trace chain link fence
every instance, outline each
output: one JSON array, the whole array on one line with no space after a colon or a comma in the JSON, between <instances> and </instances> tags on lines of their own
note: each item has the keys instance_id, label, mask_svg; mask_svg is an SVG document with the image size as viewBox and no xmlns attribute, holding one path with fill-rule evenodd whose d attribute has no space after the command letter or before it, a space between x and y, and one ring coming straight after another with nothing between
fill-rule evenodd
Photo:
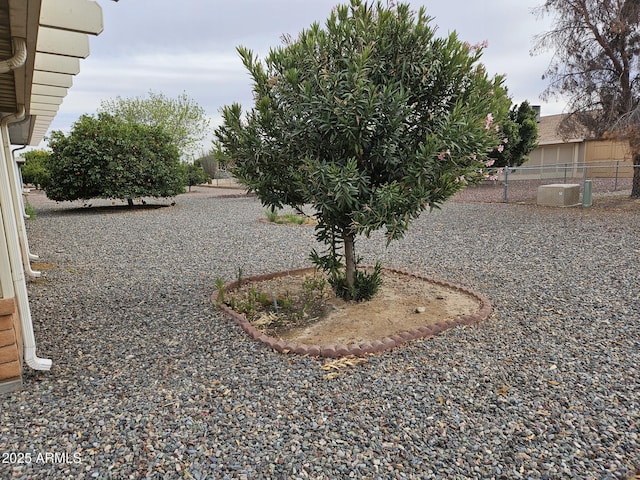
<instances>
[{"instance_id":1,"label":"chain link fence","mask_svg":"<svg viewBox=\"0 0 640 480\"><path fill-rule=\"evenodd\" d=\"M631 190L634 167L640 169L640 165L633 165L623 161L604 161L585 163L570 163L534 166L509 167L504 169L494 176L494 180L488 180L477 185L469 187L457 195L457 199L461 201L474 201L535 204L537 199L538 186L559 183L579 184L583 193L585 181L590 180L592 194L597 195Z\"/></svg>"}]
</instances>

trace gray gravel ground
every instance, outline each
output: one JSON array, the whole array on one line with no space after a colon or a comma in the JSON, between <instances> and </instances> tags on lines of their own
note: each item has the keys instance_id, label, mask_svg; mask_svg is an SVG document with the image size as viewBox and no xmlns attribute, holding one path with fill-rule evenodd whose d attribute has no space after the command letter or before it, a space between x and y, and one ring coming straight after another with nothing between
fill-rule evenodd
<instances>
[{"instance_id":1,"label":"gray gravel ground","mask_svg":"<svg viewBox=\"0 0 640 480\"><path fill-rule=\"evenodd\" d=\"M417 220L405 239L385 249L380 234L356 245L364 259L451 281L484 292L492 301L497 311L482 324L450 330L433 339L418 341L376 356L328 381L320 359L281 355L252 340L208 303L217 276L232 281L239 266L248 275L304 266L314 241L312 229L267 225L256 221L263 213L258 201L251 198L214 198L206 191L180 197L175 207L117 212L43 203L32 195L38 219L27 222L32 251L56 267L28 286L40 355L54 360L51 372L26 371L23 390L0 397L0 478L196 478L257 478L622 479L631 477L640 466L640 211L560 210L523 205L452 203ZM30 464L16 464L14 454L31 455Z\"/></svg>"}]
</instances>

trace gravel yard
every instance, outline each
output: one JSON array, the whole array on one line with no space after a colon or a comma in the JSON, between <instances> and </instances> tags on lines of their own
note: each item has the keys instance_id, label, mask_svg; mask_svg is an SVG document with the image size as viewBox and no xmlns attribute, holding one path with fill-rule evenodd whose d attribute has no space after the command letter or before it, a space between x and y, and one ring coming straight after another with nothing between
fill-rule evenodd
<instances>
[{"instance_id":1,"label":"gravel yard","mask_svg":"<svg viewBox=\"0 0 640 480\"><path fill-rule=\"evenodd\" d=\"M554 209L514 204L449 202L442 210L419 217L405 238L385 249L382 234L356 245L367 264L379 259L383 264L461 284L489 296L496 310L484 323L450 330L432 339L413 342L327 376L325 360L278 354L253 340L209 304L217 277L233 281L240 266L246 276L306 266L308 253L315 242L312 229L270 225L256 221L265 214L257 199L214 197L211 188L180 196L174 207L114 211L45 202L39 192L29 196L38 218L27 223L32 251L53 267L28 286L39 355L54 360L51 372L26 371L23 390L0 397L0 478L133 478L341 479L345 478L530 479L631 479L640 465L640 210ZM31 455L30 464L18 464L13 454Z\"/></svg>"}]
</instances>

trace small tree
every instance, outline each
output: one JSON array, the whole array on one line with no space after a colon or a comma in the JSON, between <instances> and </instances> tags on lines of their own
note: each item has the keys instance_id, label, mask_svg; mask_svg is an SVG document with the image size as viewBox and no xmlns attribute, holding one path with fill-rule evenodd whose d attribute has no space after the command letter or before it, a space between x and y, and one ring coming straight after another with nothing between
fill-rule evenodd
<instances>
[{"instance_id":1,"label":"small tree","mask_svg":"<svg viewBox=\"0 0 640 480\"><path fill-rule=\"evenodd\" d=\"M49 143L52 150L48 164L50 181L45 190L48 197L58 201L95 198L128 199L129 205L133 205L133 199L146 196L155 197L167 197L176 195L184 192L184 180L181 173L178 150L162 128L129 123L102 112L97 117L85 115L75 122L69 136L60 131L53 132Z\"/></svg>"},{"instance_id":2,"label":"small tree","mask_svg":"<svg viewBox=\"0 0 640 480\"><path fill-rule=\"evenodd\" d=\"M316 24L301 32L296 40L286 39L282 47L271 50L264 64L243 46L237 49L254 82L255 107L243 117L239 104L223 108L223 123L216 131L219 149L235 162L235 175L270 208L313 206L317 219L316 238L329 247L324 255L312 252L313 263L329 272L333 289L346 298L368 298L375 292L376 272L370 277L356 269L355 236L385 228L388 241L402 237L411 222L427 208L435 208L465 185L481 178L482 159L498 144L495 122L504 119L510 105L500 77L490 78L479 61L484 45L473 46L459 41L455 33L438 39L423 8L415 14L406 3L386 8L379 2L373 5L357 0L350 4L336 7L323 28Z\"/></svg>"},{"instance_id":3,"label":"small tree","mask_svg":"<svg viewBox=\"0 0 640 480\"><path fill-rule=\"evenodd\" d=\"M537 112L526 101L518 105L514 105L509 112L508 117L502 122L500 136L502 137L500 145L489 154L489 158L495 160L494 167L504 167L509 166L514 167L522 165L528 158L529 153L537 146L538 142Z\"/></svg>"},{"instance_id":4,"label":"small tree","mask_svg":"<svg viewBox=\"0 0 640 480\"><path fill-rule=\"evenodd\" d=\"M119 96L114 99L102 101L99 111L108 113L130 123L161 127L179 150L181 156L189 160L194 158L202 140L207 136L210 126L210 121L207 117L203 108L184 93L176 98L170 98L161 93L155 93L150 91L146 97L123 98Z\"/></svg>"},{"instance_id":5,"label":"small tree","mask_svg":"<svg viewBox=\"0 0 640 480\"><path fill-rule=\"evenodd\" d=\"M181 165L185 182L188 187L189 192L191 191L191 187L205 183L209 181L211 177L207 174L198 160L197 160L192 163L190 162L181 162Z\"/></svg>"},{"instance_id":6,"label":"small tree","mask_svg":"<svg viewBox=\"0 0 640 480\"><path fill-rule=\"evenodd\" d=\"M50 152L46 150L32 150L22 154L21 157L25 159L25 163L21 168L22 179L25 184L32 184L36 186L36 188L45 188L49 180L49 174L47 168L47 164L50 154Z\"/></svg>"}]
</instances>

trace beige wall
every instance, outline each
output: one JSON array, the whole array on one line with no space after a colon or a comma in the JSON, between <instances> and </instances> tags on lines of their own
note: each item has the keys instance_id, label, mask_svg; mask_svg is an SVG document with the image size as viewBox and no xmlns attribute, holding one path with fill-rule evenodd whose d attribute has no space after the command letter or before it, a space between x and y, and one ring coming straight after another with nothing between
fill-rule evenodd
<instances>
[{"instance_id":1,"label":"beige wall","mask_svg":"<svg viewBox=\"0 0 640 480\"><path fill-rule=\"evenodd\" d=\"M580 143L568 143L566 144L555 144L540 146L535 149L530 153L528 162L524 166L534 166L549 165L568 164L581 163L584 158L584 149Z\"/></svg>"},{"instance_id":2,"label":"beige wall","mask_svg":"<svg viewBox=\"0 0 640 480\"><path fill-rule=\"evenodd\" d=\"M628 142L622 141L603 140L601 141L590 141L586 142L586 153L585 162L594 166L587 169L587 175L592 178L612 178L616 176L616 167L612 165L605 168L603 165L619 163L617 175L620 178L631 178L633 175L632 158ZM599 163L602 167L596 168Z\"/></svg>"},{"instance_id":3,"label":"beige wall","mask_svg":"<svg viewBox=\"0 0 640 480\"><path fill-rule=\"evenodd\" d=\"M585 149L583 143L575 143L551 144L539 146L529 154L529 160L522 165L524 167L542 167L538 169L526 170L518 172L518 178L526 179L560 178L564 176L566 170L569 177L574 178L583 175L582 169L579 169L575 166L584 162Z\"/></svg>"},{"instance_id":4,"label":"beige wall","mask_svg":"<svg viewBox=\"0 0 640 480\"><path fill-rule=\"evenodd\" d=\"M539 146L530 153L529 160L522 166L527 167L534 167L567 164L571 165L582 164L593 165L587 168L586 177L591 178L616 178L616 162L618 162L617 174L618 178L629 178L633 177L632 158L628 142L624 141L599 140L597 141L587 141L578 143L554 144ZM546 168L525 173L529 176L536 175L541 178L558 174L553 168ZM574 177L582 177L584 172L582 168L575 167L568 173Z\"/></svg>"}]
</instances>

